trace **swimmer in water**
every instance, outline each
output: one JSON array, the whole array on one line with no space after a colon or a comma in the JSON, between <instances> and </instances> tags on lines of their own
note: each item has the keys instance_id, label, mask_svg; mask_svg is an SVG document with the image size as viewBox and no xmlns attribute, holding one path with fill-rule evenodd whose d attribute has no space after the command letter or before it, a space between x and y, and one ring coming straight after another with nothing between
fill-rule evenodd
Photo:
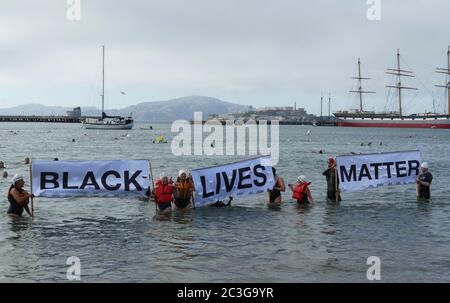
<instances>
[{"instance_id":1,"label":"swimmer in water","mask_svg":"<svg viewBox=\"0 0 450 303\"><path fill-rule=\"evenodd\" d=\"M282 178L276 174L276 169L272 166L273 173L275 180L275 186L270 190L268 190L268 195L267 199L268 207L280 207L282 201L281 192L285 192L286 190L285 184L283 178Z\"/></svg>"},{"instance_id":2,"label":"swimmer in water","mask_svg":"<svg viewBox=\"0 0 450 303\"><path fill-rule=\"evenodd\" d=\"M21 217L24 209L30 217L34 217L30 210L28 204L29 204L31 195L23 189L25 183L23 177L16 175L13 179L12 185L9 188L7 192L7 198L10 204L7 214L11 216L17 217Z\"/></svg>"},{"instance_id":3,"label":"swimmer in water","mask_svg":"<svg viewBox=\"0 0 450 303\"><path fill-rule=\"evenodd\" d=\"M314 200L310 191L309 186L311 183L307 181L305 176L303 175L302 175L297 178L297 182L294 184L288 184L289 188L291 189L293 193L292 198L296 200L298 205L307 205L314 204Z\"/></svg>"},{"instance_id":4,"label":"swimmer in water","mask_svg":"<svg viewBox=\"0 0 450 303\"><path fill-rule=\"evenodd\" d=\"M163 173L157 181L155 186L154 193L155 201L160 214L163 213L171 213L172 209L172 202L174 198L173 195L174 185L171 179L167 178L169 177Z\"/></svg>"},{"instance_id":5,"label":"swimmer in water","mask_svg":"<svg viewBox=\"0 0 450 303\"><path fill-rule=\"evenodd\" d=\"M430 187L433 179L433 175L429 172L429 165L427 162L423 162L421 165L422 174L420 174L416 181L416 189L417 199L420 200L426 200L430 199Z\"/></svg>"},{"instance_id":6,"label":"swimmer in water","mask_svg":"<svg viewBox=\"0 0 450 303\"><path fill-rule=\"evenodd\" d=\"M222 201L218 201L210 205L212 207L227 207L231 205L231 201L233 200L233 197L229 197L229 201L226 203L225 203Z\"/></svg>"},{"instance_id":7,"label":"swimmer in water","mask_svg":"<svg viewBox=\"0 0 450 303\"><path fill-rule=\"evenodd\" d=\"M328 161L328 168L323 172L323 176L325 176L327 184L327 200L337 202L341 201L341 198L339 190L339 181L336 175L337 173L336 164L336 160L333 158L329 158Z\"/></svg>"},{"instance_id":8,"label":"swimmer in water","mask_svg":"<svg viewBox=\"0 0 450 303\"><path fill-rule=\"evenodd\" d=\"M180 170L178 176L177 180L174 185L173 194L174 200L173 202L177 208L181 209L190 208L194 206L194 199L195 189L194 184L190 175L186 170Z\"/></svg>"}]
</instances>

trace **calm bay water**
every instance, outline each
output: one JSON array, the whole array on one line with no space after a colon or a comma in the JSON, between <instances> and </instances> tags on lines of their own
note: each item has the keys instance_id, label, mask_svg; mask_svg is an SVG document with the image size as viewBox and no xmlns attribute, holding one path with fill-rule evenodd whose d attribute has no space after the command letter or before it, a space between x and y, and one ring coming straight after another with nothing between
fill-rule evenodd
<instances>
[{"instance_id":1,"label":"calm bay water","mask_svg":"<svg viewBox=\"0 0 450 303\"><path fill-rule=\"evenodd\" d=\"M290 193L283 194L284 204L280 212L266 209L264 195L250 196L233 201L233 207L223 209L199 208L194 211L175 211L169 220L157 220L154 204L134 199L95 198L35 199L36 219L11 220L6 214L7 206L6 193L11 178L0 180L0 281L66 281L67 257L78 256L81 260L82 281L137 282L366 282L366 259L370 256L381 257L381 281L450 282L450 191L449 187L450 153L450 132L445 130L371 129L283 126L280 130L280 162L276 170L287 182L294 182L298 174L305 174L312 182L311 189L317 204L313 207L299 208L290 201ZM168 144L152 144L151 138L160 133L171 139L170 124L153 124L154 130L148 130L149 123L136 124L132 131L111 131L83 130L80 125L9 123L0 123L0 160L4 161L11 177L18 172L28 178L28 167L22 163L26 156L44 159L150 159L157 177L162 171L175 176L180 168L191 169L231 162L242 158L226 157L174 157ZM431 202L416 202L414 185L386 187L358 193L345 194L340 206L325 202L326 183L322 175L328 157L351 152L363 153L420 149L424 160L429 162L434 176Z\"/></svg>"}]
</instances>

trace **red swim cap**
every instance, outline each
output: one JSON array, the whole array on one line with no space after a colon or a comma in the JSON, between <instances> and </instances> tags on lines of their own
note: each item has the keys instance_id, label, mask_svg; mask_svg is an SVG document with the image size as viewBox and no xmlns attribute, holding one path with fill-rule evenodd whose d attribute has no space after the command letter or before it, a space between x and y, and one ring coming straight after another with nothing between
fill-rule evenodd
<instances>
[{"instance_id":1,"label":"red swim cap","mask_svg":"<svg viewBox=\"0 0 450 303\"><path fill-rule=\"evenodd\" d=\"M329 158L328 161L328 166L330 167L334 165L335 163L335 162L334 158Z\"/></svg>"}]
</instances>

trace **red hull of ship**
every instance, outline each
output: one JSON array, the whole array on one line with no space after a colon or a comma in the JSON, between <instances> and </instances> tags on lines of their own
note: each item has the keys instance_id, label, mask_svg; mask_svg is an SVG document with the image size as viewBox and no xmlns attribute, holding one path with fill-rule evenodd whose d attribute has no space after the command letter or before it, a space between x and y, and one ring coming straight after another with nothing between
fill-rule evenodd
<instances>
[{"instance_id":1,"label":"red hull of ship","mask_svg":"<svg viewBox=\"0 0 450 303\"><path fill-rule=\"evenodd\" d=\"M385 122L387 123L379 122L381 123L374 122L370 123L360 122L338 121L338 126L343 127L375 127L398 128L431 128L450 129L450 123L439 123L435 124L431 123L422 123L392 122Z\"/></svg>"}]
</instances>

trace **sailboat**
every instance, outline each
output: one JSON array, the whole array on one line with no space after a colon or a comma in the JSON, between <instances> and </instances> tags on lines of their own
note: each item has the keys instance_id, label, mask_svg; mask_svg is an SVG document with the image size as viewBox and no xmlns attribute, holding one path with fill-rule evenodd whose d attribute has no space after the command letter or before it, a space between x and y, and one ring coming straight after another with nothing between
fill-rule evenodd
<instances>
[{"instance_id":1,"label":"sailboat","mask_svg":"<svg viewBox=\"0 0 450 303\"><path fill-rule=\"evenodd\" d=\"M119 116L108 116L105 112L104 107L105 95L104 91L105 81L105 46L102 46L103 64L102 67L102 116L93 118L85 118L82 122L84 128L89 129L132 129L134 122L131 116L126 118Z\"/></svg>"},{"instance_id":2,"label":"sailboat","mask_svg":"<svg viewBox=\"0 0 450 303\"><path fill-rule=\"evenodd\" d=\"M415 90L418 88L402 86L402 77L414 77L413 72L401 68L400 63L400 51L397 49L397 67L393 69L387 69L386 74L395 75L397 78L396 85L387 85L388 88L394 88L397 90L398 104L398 111L377 113L373 111L364 111L362 98L363 94L374 93L370 91L366 91L362 89L361 80L366 80L370 79L361 76L360 60L358 58L358 76L352 78L358 80L358 89L350 92L359 94L360 106L358 110L352 111L340 111L333 113L338 119L338 126L351 127L379 127L402 128L450 128L450 45L447 54L447 68L437 68L435 72L447 75L447 80L445 85L437 85L435 86L447 89L448 109L447 114L427 113L421 113L408 115L404 115L402 104L402 90L406 89L411 90Z\"/></svg>"}]
</instances>

